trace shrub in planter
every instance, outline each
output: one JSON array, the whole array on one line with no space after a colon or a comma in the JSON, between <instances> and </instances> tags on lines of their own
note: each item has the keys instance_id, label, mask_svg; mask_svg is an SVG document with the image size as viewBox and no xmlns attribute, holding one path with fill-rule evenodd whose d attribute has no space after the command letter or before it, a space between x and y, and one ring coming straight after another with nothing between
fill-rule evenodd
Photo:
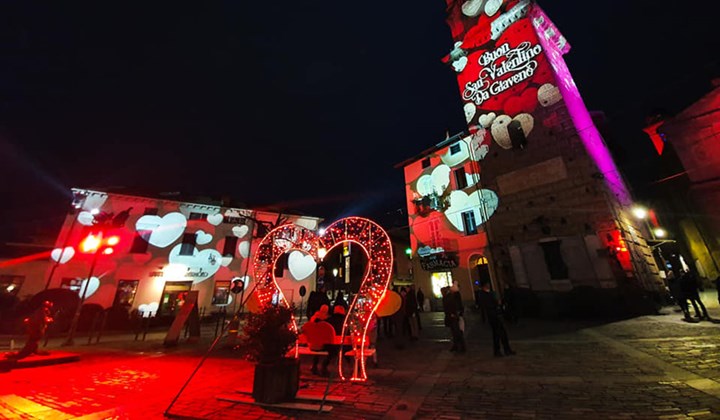
<instances>
[{"instance_id":1,"label":"shrub in planter","mask_svg":"<svg viewBox=\"0 0 720 420\"><path fill-rule=\"evenodd\" d=\"M247 315L245 324L239 337L239 344L238 348L246 359L256 364L253 385L253 396L257 402L272 403L293 400L296 394L299 386L299 360L285 357L297 340L297 333L291 330L291 321L294 308L267 305L257 313L251 313Z\"/></svg>"}]
</instances>

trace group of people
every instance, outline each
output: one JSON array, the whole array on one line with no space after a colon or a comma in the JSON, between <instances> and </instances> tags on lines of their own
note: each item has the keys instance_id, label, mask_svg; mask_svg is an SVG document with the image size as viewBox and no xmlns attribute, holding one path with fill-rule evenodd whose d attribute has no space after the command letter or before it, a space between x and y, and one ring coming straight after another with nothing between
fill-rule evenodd
<instances>
[{"instance_id":1,"label":"group of people","mask_svg":"<svg viewBox=\"0 0 720 420\"><path fill-rule=\"evenodd\" d=\"M711 319L704 304L701 299L699 292L703 290L702 281L690 271L686 271L677 276L674 271L670 271L667 276L667 281L668 287L673 298L680 308L686 321L691 322L696 322L702 320L709 320ZM695 314L695 319L690 314L689 304L692 304ZM719 286L718 290L720 291L720 281L716 280L716 284Z\"/></svg>"},{"instance_id":2,"label":"group of people","mask_svg":"<svg viewBox=\"0 0 720 420\"><path fill-rule=\"evenodd\" d=\"M494 356L499 357L515 355L515 351L511 348L504 324L502 303L492 291L489 282L483 282L476 294L476 301L483 313L492 331ZM445 315L445 325L450 328L452 337L452 346L450 352L466 353L465 333L464 310L462 299L457 283L441 288L443 308Z\"/></svg>"},{"instance_id":3,"label":"group of people","mask_svg":"<svg viewBox=\"0 0 720 420\"><path fill-rule=\"evenodd\" d=\"M422 329L422 325L419 313L424 310L425 295L420 287L416 292L414 285L400 287L396 286L392 289L401 297L401 302L399 310L392 315L380 318L383 331L386 337L392 337L396 339L396 347L402 348L404 345L402 341L405 338L414 341L419 339L419 334Z\"/></svg>"}]
</instances>

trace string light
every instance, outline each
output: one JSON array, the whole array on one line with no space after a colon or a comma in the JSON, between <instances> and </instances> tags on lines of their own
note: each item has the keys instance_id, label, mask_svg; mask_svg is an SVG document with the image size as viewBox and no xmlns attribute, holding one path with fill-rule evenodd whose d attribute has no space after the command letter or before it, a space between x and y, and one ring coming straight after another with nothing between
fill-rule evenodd
<instances>
[{"instance_id":1,"label":"string light","mask_svg":"<svg viewBox=\"0 0 720 420\"><path fill-rule=\"evenodd\" d=\"M354 298L346 316L341 335L341 342L345 342L345 336L349 337L355 356L355 366L360 366L360 370L354 369L350 380L356 382L362 382L367 380L365 364L365 353L368 329L374 314L387 289L389 283L392 270L393 257L391 241L384 229L371 220L358 217L349 217L337 221L328 227L322 237L328 253L334 248L348 242L356 244L367 256L369 265L357 294ZM346 380L343 370L342 358L338 359L338 369L341 379Z\"/></svg>"},{"instance_id":2,"label":"string light","mask_svg":"<svg viewBox=\"0 0 720 420\"><path fill-rule=\"evenodd\" d=\"M323 234L320 238L312 231L293 224L286 224L273 229L263 238L258 246L253 265L257 280L256 291L260 306L272 305L273 296L278 295L278 304L289 305L278 284L274 275L274 267L279 257L291 250L298 250L309 254L317 261L320 257L319 252L330 253L331 250L348 242L354 243L367 255L369 264L359 290L350 306L344 322L341 337L341 343L348 337L355 352L355 366L360 366L360 370L354 369L351 381L361 382L367 380L365 364L365 353L368 329L374 314L387 289L391 276L393 260L392 245L389 237L383 228L371 220L359 217L348 217L337 221L325 229ZM344 380L342 358L338 358L340 377ZM294 332L298 330L296 321L293 316L291 327Z\"/></svg>"}]
</instances>

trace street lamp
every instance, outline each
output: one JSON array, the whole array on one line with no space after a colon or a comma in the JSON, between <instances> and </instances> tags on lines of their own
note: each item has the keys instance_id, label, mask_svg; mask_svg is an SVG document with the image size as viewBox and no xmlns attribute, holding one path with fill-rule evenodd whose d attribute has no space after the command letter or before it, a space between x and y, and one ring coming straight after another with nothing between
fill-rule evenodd
<instances>
[{"instance_id":1,"label":"street lamp","mask_svg":"<svg viewBox=\"0 0 720 420\"><path fill-rule=\"evenodd\" d=\"M640 206L636 206L631 209L631 210L633 214L637 219L644 220L647 218L648 214L648 209L644 207Z\"/></svg>"},{"instance_id":2,"label":"street lamp","mask_svg":"<svg viewBox=\"0 0 720 420\"><path fill-rule=\"evenodd\" d=\"M667 236L667 232L663 229L659 227L658 227L654 229L653 230L653 235L657 238L664 238Z\"/></svg>"}]
</instances>

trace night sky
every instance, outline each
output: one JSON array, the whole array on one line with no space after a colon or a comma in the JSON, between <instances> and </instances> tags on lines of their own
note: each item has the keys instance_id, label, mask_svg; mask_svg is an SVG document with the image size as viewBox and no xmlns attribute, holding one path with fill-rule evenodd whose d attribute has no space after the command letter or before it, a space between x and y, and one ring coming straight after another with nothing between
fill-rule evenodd
<instances>
[{"instance_id":1,"label":"night sky","mask_svg":"<svg viewBox=\"0 0 720 420\"><path fill-rule=\"evenodd\" d=\"M249 206L271 205L332 219L351 214L378 217L405 206L403 172L392 167L464 128L465 122L454 72L439 61L452 47L443 0L366 2L278 1L173 2L163 6L150 2L91 3L4 1L0 7L0 187L3 198L0 240L21 239L35 226L58 226L69 203L68 188L75 186L133 192L179 191L188 195L229 196ZM607 139L637 194L654 178L651 142L640 132L646 115L656 107L675 113L710 90L710 79L720 76L719 2L546 0L539 2L573 46L566 59L589 108L606 112L612 135Z\"/></svg>"}]
</instances>

